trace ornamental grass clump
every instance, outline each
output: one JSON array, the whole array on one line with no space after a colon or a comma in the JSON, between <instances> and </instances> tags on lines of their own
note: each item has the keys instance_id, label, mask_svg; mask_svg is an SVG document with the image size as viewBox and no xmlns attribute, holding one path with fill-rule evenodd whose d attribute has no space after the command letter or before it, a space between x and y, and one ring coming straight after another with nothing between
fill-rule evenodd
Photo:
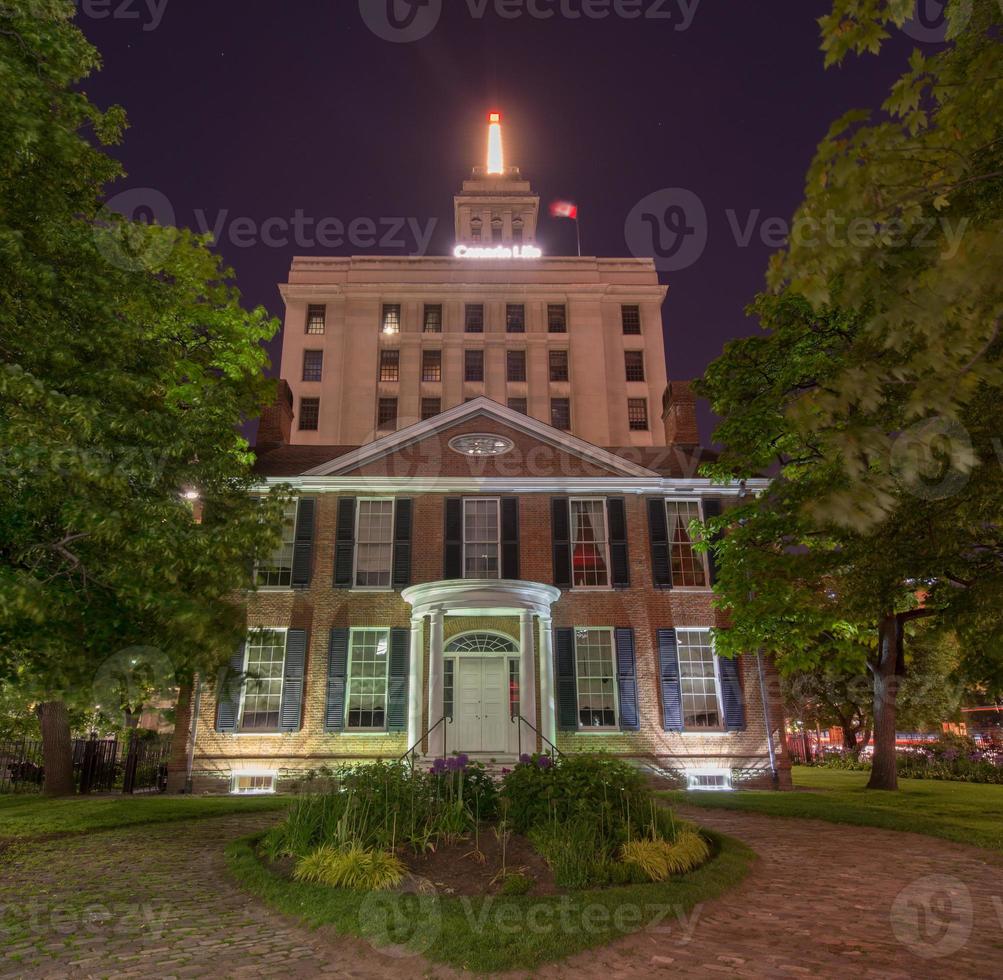
<instances>
[{"instance_id":1,"label":"ornamental grass clump","mask_svg":"<svg viewBox=\"0 0 1003 980\"><path fill-rule=\"evenodd\" d=\"M700 866L710 857L710 847L696 831L686 830L677 835L674 842L660 840L642 839L624 844L619 855L624 863L633 865L640 869L650 881L663 881L673 874L685 874Z\"/></svg>"},{"instance_id":2,"label":"ornamental grass clump","mask_svg":"<svg viewBox=\"0 0 1003 980\"><path fill-rule=\"evenodd\" d=\"M326 844L298 859L292 877L298 881L359 890L385 890L397 886L403 880L407 869L395 855L382 851L366 849L355 845L341 849Z\"/></svg>"}]
</instances>

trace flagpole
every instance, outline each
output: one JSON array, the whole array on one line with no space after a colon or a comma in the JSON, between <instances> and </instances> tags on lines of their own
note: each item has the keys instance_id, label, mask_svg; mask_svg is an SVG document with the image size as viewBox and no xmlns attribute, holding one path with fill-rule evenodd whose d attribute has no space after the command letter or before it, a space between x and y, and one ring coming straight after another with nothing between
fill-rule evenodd
<instances>
[{"instance_id":1,"label":"flagpole","mask_svg":"<svg viewBox=\"0 0 1003 980\"><path fill-rule=\"evenodd\" d=\"M576 213L575 221L578 253L578 257L582 256L581 244L580 225L579 220Z\"/></svg>"}]
</instances>

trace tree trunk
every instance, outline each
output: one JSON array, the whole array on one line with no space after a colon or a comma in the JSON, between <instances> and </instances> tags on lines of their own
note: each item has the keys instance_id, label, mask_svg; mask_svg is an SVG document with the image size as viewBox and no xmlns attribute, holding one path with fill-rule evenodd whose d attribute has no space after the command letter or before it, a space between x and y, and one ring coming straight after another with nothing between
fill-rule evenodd
<instances>
[{"instance_id":1,"label":"tree trunk","mask_svg":"<svg viewBox=\"0 0 1003 980\"><path fill-rule=\"evenodd\" d=\"M897 790L896 743L896 718L897 696L901 669L902 625L898 617L893 613L882 617L879 623L877 660L871 664L874 686L874 708L873 729L874 749L870 779L867 785L867 789Z\"/></svg>"},{"instance_id":2,"label":"tree trunk","mask_svg":"<svg viewBox=\"0 0 1003 980\"><path fill-rule=\"evenodd\" d=\"M73 772L72 745L67 705L61 701L41 702L36 708L41 730L44 773L43 793L47 796L64 796L73 795L75 791Z\"/></svg>"}]
</instances>

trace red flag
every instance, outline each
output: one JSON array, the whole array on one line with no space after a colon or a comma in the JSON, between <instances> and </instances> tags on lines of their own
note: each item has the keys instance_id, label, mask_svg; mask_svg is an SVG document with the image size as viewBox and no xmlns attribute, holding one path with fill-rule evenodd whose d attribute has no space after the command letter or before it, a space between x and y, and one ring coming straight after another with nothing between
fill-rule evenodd
<instances>
[{"instance_id":1,"label":"red flag","mask_svg":"<svg viewBox=\"0 0 1003 980\"><path fill-rule=\"evenodd\" d=\"M558 200L553 202L550 206L550 213L552 217L559 218L568 218L577 221L578 211L577 205L571 202Z\"/></svg>"}]
</instances>

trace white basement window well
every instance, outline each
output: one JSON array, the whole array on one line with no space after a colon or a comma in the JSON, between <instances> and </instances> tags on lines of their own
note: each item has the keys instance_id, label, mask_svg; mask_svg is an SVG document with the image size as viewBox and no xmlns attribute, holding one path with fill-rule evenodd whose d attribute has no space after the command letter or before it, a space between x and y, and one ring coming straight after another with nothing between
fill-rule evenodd
<instances>
[{"instance_id":1,"label":"white basement window well","mask_svg":"<svg viewBox=\"0 0 1003 980\"><path fill-rule=\"evenodd\" d=\"M276 774L272 772L254 772L233 773L231 788L231 793L235 795L258 795L275 793Z\"/></svg>"},{"instance_id":2,"label":"white basement window well","mask_svg":"<svg viewBox=\"0 0 1003 980\"><path fill-rule=\"evenodd\" d=\"M687 771L688 783L687 788L692 791L729 791L733 789L730 770L719 768L706 768L702 769L692 769Z\"/></svg>"}]
</instances>

